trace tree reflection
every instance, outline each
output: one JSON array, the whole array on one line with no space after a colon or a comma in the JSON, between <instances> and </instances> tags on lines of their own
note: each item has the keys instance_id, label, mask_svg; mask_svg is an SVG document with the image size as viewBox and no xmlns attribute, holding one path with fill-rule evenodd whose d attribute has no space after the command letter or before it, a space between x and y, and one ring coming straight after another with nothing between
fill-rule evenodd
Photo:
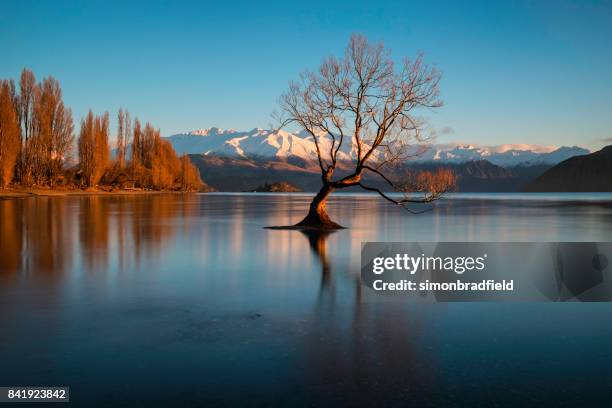
<instances>
[{"instance_id":1,"label":"tree reflection","mask_svg":"<svg viewBox=\"0 0 612 408\"><path fill-rule=\"evenodd\" d=\"M71 259L73 245L72 238L72 216L67 209L63 198L52 198L40 197L35 199L9 199L0 201L0 272L16 272L20 270L26 275L35 274L60 274L65 271Z\"/></svg>"},{"instance_id":2,"label":"tree reflection","mask_svg":"<svg viewBox=\"0 0 612 408\"><path fill-rule=\"evenodd\" d=\"M5 274L11 274L20 270L22 266L22 255L23 233L22 229L23 215L23 208L18 200L0 200L0 273Z\"/></svg>"},{"instance_id":3,"label":"tree reflection","mask_svg":"<svg viewBox=\"0 0 612 408\"><path fill-rule=\"evenodd\" d=\"M332 303L335 295L331 273L331 268L327 253L326 239L336 231L328 231L311 229L299 230L308 240L311 251L319 261L321 266L321 281L319 293L319 304L324 301L328 294Z\"/></svg>"},{"instance_id":4,"label":"tree reflection","mask_svg":"<svg viewBox=\"0 0 612 408\"><path fill-rule=\"evenodd\" d=\"M38 276L68 273L79 261L88 270L107 270L115 267L120 270L137 267L142 259L155 260L161 253L162 246L174 237L177 227L181 226L185 232L190 227L181 221L197 210L197 206L189 206L181 195L163 194L152 196L104 196L70 197L42 197L0 200L0 274L20 273L25 276Z\"/></svg>"},{"instance_id":5,"label":"tree reflection","mask_svg":"<svg viewBox=\"0 0 612 408\"><path fill-rule=\"evenodd\" d=\"M141 256L144 256L148 259L154 258L160 254L163 243L172 238L175 232L175 224L172 217L176 217L177 205L181 203L182 197L177 195L171 194L168 195L162 194L153 196L129 196L128 202L131 213L132 228L131 228L135 260L138 265L141 260Z\"/></svg>"},{"instance_id":6,"label":"tree reflection","mask_svg":"<svg viewBox=\"0 0 612 408\"><path fill-rule=\"evenodd\" d=\"M308 331L305 358L307 381L314 385L312 389L321 394L331 394L313 396L314 400L322 397L333 400L334 395L350 396L354 403L375 397L383 406L386 398L394 402L403 395L408 398L414 390L421 388L431 389L432 376L424 368L428 365L419 353L419 320L405 302L364 301L363 289L359 276L343 270L334 271L326 242L332 233L317 231L301 231L308 241L310 249L321 265L321 283L314 317L311 321L312 326ZM351 299L337 302L335 279L349 279L348 285L342 285L352 289ZM349 230L334 233L342 240L341 234L350 234Z\"/></svg>"},{"instance_id":7,"label":"tree reflection","mask_svg":"<svg viewBox=\"0 0 612 408\"><path fill-rule=\"evenodd\" d=\"M109 229L109 200L99 196L82 197L80 204L81 209L79 219L79 235L85 262L89 269L93 269L107 267L108 259Z\"/></svg>"}]
</instances>

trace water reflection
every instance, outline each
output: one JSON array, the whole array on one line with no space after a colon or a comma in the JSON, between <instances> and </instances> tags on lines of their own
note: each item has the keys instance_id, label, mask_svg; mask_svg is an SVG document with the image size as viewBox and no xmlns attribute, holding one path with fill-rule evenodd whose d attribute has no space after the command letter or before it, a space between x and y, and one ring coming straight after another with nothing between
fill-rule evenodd
<instances>
[{"instance_id":1,"label":"water reflection","mask_svg":"<svg viewBox=\"0 0 612 408\"><path fill-rule=\"evenodd\" d=\"M320 263L321 267L321 282L319 299L322 299L324 294L330 291L332 284L330 263L327 254L327 250L326 241L329 235L333 233L328 231L304 230L298 231L303 234L307 239L311 250Z\"/></svg>"},{"instance_id":2,"label":"water reflection","mask_svg":"<svg viewBox=\"0 0 612 408\"><path fill-rule=\"evenodd\" d=\"M79 222L79 235L83 258L85 266L90 270L103 268L107 266L108 259L109 231L109 200L104 200L97 196L93 196L83 198L80 203Z\"/></svg>"},{"instance_id":3,"label":"water reflection","mask_svg":"<svg viewBox=\"0 0 612 408\"><path fill-rule=\"evenodd\" d=\"M112 268L125 269L138 264L143 258L151 262L161 255L163 246L172 239L177 229L188 235L190 227L190 212L195 214L198 207L191 206L179 195L158 195L154 196L103 196L39 198L6 200L0 201L0 269L3 274L19 273L23 276L36 278L46 274L63 274L77 269L96 270Z\"/></svg>"},{"instance_id":4,"label":"water reflection","mask_svg":"<svg viewBox=\"0 0 612 408\"><path fill-rule=\"evenodd\" d=\"M55 199L43 198L37 200L0 200L0 272L7 274L19 272L26 276L36 274L42 277L51 275L62 274L69 266L73 245L73 219L68 213L69 209L63 199L59 198Z\"/></svg>"},{"instance_id":5,"label":"water reflection","mask_svg":"<svg viewBox=\"0 0 612 408\"><path fill-rule=\"evenodd\" d=\"M415 390L430 388L434 381L429 369L418 352L420 317L414 310L407 310L404 305L390 305L364 304L362 298L362 286L357 275L352 275L345 289L353 293L349 297L352 307L348 309L337 304L335 279L328 254L327 241L332 232L301 231L308 241L311 250L319 261L321 270L321 283L312 327L309 328L304 357L308 363L307 381L316 385L313 389L312 402L321 401L338 404L359 405L370 399L372 395L377 395L377 404L386 405L412 397ZM420 392L419 400L425 397L426 393ZM388 394L387 390L395 390L394 394Z\"/></svg>"},{"instance_id":6,"label":"water reflection","mask_svg":"<svg viewBox=\"0 0 612 408\"><path fill-rule=\"evenodd\" d=\"M561 391L559 384L575 383L589 394L570 396L565 401L578 401L578 396L595 401L612 378L612 371L603 362L612 360L612 329L608 322L612 309L606 305L408 305L398 302L371 302L358 280L361 241L612 241L612 209L607 202L499 201L480 198L445 200L428 213L412 216L369 196L336 196L329 204L330 215L351 228L329 234L266 230L264 226L296 223L307 210L309 195L160 195L67 197L0 200L0 362L0 384L68 384L75 395L115 405L180 400L186 404L233 405L247 398L254 405L357 405L375 400L383 406L407 402L417 405L475 405L478 396L504 395L498 405L514 406L537 387L550 392L549 403ZM535 368L531 361L544 362Z\"/></svg>"},{"instance_id":7,"label":"water reflection","mask_svg":"<svg viewBox=\"0 0 612 408\"><path fill-rule=\"evenodd\" d=\"M7 274L15 273L21 269L22 265L22 257L23 231L21 227L23 214L22 213L23 208L17 200L0 200L0 271Z\"/></svg>"}]
</instances>

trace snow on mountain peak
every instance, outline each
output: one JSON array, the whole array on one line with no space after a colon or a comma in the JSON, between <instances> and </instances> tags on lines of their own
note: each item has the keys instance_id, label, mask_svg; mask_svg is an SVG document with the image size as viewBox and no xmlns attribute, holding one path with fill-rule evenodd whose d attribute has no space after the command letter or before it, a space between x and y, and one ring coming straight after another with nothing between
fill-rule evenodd
<instances>
[{"instance_id":1,"label":"snow on mountain peak","mask_svg":"<svg viewBox=\"0 0 612 408\"><path fill-rule=\"evenodd\" d=\"M285 161L298 160L304 165L317 165L316 146L311 136L306 132L293 133L285 130L268 130L260 128L254 128L249 131L238 131L234 129L221 129L213 127L170 136L167 138L178 153L214 155L239 158L260 158ZM508 144L491 146L461 143L449 143L412 147L421 154L413 160L422 162L435 161L454 163L482 160L487 160L494 164L504 167L523 165L546 164L553 165L570 157L589 153L588 150L576 146L570 147L543 146L527 144ZM338 154L338 159L343 162L354 158L356 154L354 143L345 143ZM322 153L327 155L331 146L331 139L323 137L319 140Z\"/></svg>"},{"instance_id":2,"label":"snow on mountain peak","mask_svg":"<svg viewBox=\"0 0 612 408\"><path fill-rule=\"evenodd\" d=\"M237 130L231 128L229 129L221 129L217 127L209 127L211 128L207 128L195 130L185 133L186 135L199 136L206 136L232 134L237 133Z\"/></svg>"},{"instance_id":3,"label":"snow on mountain peak","mask_svg":"<svg viewBox=\"0 0 612 408\"><path fill-rule=\"evenodd\" d=\"M545 146L529 144L502 144L504 145L490 146L489 148L492 152L497 153L504 153L511 150L514 151L529 151L537 153L549 153L557 149L557 146L547 145Z\"/></svg>"}]
</instances>

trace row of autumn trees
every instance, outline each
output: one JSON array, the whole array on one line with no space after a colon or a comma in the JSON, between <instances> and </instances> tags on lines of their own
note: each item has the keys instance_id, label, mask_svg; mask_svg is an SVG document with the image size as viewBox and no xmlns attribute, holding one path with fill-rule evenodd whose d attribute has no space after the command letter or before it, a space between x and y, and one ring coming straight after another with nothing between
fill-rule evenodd
<instances>
[{"instance_id":1,"label":"row of autumn trees","mask_svg":"<svg viewBox=\"0 0 612 408\"><path fill-rule=\"evenodd\" d=\"M135 187L148 189L193 191L201 188L203 184L197 169L185 154L179 158L169 142L161 138L160 131L148 123L143 126L137 118L132 121L128 112L120 109L118 115L118 124L114 157L111 157L109 114L95 115L90 111L81 122L78 137L75 144L75 132L71 110L65 107L59 82L50 76L37 83L34 74L24 68L17 88L13 80L0 80L0 189L12 184L26 186L42 186L95 187L100 185L121 188ZM76 149L78 164L74 162Z\"/></svg>"}]
</instances>

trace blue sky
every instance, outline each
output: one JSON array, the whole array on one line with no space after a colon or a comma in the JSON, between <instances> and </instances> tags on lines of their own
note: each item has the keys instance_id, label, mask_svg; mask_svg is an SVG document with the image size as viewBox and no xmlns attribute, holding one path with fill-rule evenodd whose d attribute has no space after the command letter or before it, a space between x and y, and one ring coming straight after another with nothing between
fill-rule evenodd
<instances>
[{"instance_id":1,"label":"blue sky","mask_svg":"<svg viewBox=\"0 0 612 408\"><path fill-rule=\"evenodd\" d=\"M612 1L438 1L300 2L278 1L254 2L139 2L16 1L0 0L0 77L17 78L22 67L30 67L39 78L52 74L61 81L66 102L72 109L77 122L90 107L96 112L110 111L113 116L120 106L161 128L164 135L205 127L248 129L269 126L278 95L286 89L288 81L306 68L315 68L324 56L341 53L352 32L363 33L372 40L385 42L397 59L421 52L444 73L441 88L445 106L428 117L434 129L448 129L437 137L439 142L456 141L487 144L526 143L584 146L593 149L612 143Z\"/></svg>"}]
</instances>

